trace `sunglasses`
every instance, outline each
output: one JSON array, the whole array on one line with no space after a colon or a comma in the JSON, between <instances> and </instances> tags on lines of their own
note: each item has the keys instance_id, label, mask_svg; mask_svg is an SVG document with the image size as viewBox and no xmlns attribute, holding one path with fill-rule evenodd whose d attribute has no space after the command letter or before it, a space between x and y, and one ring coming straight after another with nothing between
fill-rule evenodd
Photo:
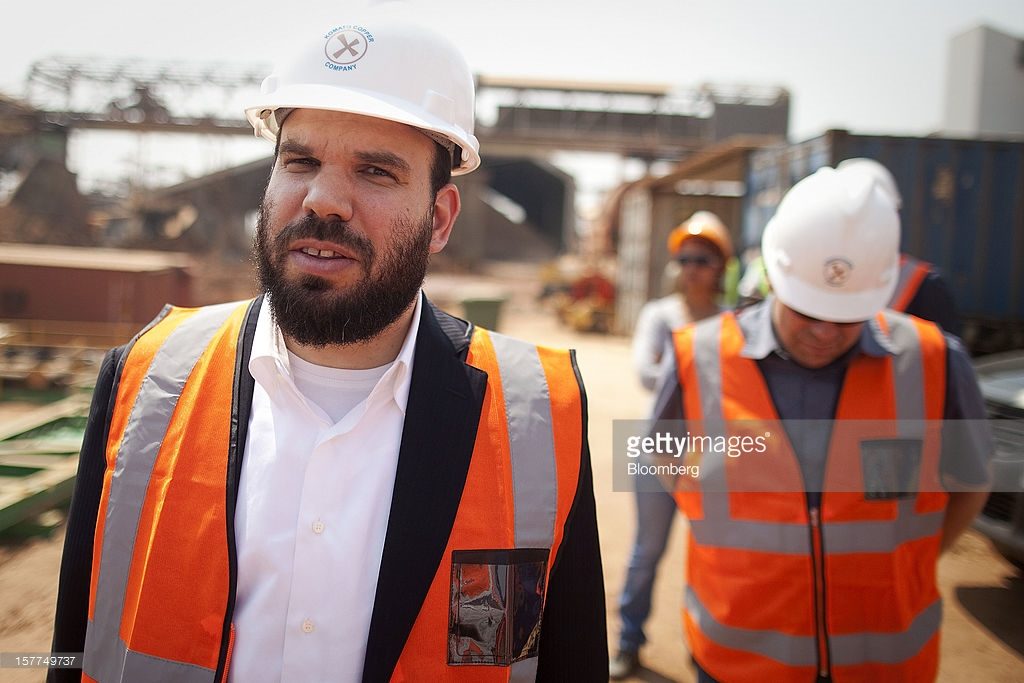
<instances>
[{"instance_id":1,"label":"sunglasses","mask_svg":"<svg viewBox=\"0 0 1024 683\"><path fill-rule=\"evenodd\" d=\"M697 267L708 267L714 265L714 261L711 257L704 255L685 255L677 258L676 261L682 266L693 265Z\"/></svg>"}]
</instances>

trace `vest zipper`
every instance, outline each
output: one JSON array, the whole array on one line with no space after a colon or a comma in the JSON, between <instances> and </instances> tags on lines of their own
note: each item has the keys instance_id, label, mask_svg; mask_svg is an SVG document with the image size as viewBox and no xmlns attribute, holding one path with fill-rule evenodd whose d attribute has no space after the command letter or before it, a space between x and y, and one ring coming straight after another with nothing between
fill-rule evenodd
<instances>
[{"instance_id":1,"label":"vest zipper","mask_svg":"<svg viewBox=\"0 0 1024 683\"><path fill-rule=\"evenodd\" d=\"M223 673L220 679L220 683L227 683L228 679L235 636L235 629L232 623L230 628L230 632L226 654L223 666Z\"/></svg>"},{"instance_id":2,"label":"vest zipper","mask_svg":"<svg viewBox=\"0 0 1024 683\"><path fill-rule=\"evenodd\" d=\"M234 528L235 508L237 501L237 486L240 474L241 454L237 441L229 446L227 470L226 503L226 532L228 545L229 579L228 593L226 597L225 615L222 630L221 647L215 681L226 681L227 672L233 647L234 635L233 616L237 586L237 554Z\"/></svg>"},{"instance_id":3,"label":"vest zipper","mask_svg":"<svg viewBox=\"0 0 1024 683\"><path fill-rule=\"evenodd\" d=\"M826 624L825 588L823 541L819 507L810 507L809 512L811 529L812 551L812 561L814 573L815 593L814 598L816 617L817 638L819 669L818 673L821 678L827 678L830 673L829 646Z\"/></svg>"}]
</instances>

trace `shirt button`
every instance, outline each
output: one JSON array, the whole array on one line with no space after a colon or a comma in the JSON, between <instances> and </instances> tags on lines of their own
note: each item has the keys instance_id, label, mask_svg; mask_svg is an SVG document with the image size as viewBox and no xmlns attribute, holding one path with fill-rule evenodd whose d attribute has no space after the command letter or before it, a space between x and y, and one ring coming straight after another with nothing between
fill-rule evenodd
<instances>
[{"instance_id":1,"label":"shirt button","mask_svg":"<svg viewBox=\"0 0 1024 683\"><path fill-rule=\"evenodd\" d=\"M312 524L312 529L315 534L322 534L325 528L325 524L322 521L318 520Z\"/></svg>"},{"instance_id":2,"label":"shirt button","mask_svg":"<svg viewBox=\"0 0 1024 683\"><path fill-rule=\"evenodd\" d=\"M308 619L305 619L302 624L302 631L305 633L312 633L314 630L314 625L312 621Z\"/></svg>"}]
</instances>

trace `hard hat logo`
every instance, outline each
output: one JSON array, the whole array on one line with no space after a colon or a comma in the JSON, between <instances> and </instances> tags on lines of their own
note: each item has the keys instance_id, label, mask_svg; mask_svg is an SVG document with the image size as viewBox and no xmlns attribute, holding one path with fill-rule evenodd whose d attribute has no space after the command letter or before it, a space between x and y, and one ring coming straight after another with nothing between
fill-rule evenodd
<instances>
[{"instance_id":1,"label":"hard hat logo","mask_svg":"<svg viewBox=\"0 0 1024 683\"><path fill-rule=\"evenodd\" d=\"M353 37L350 43L348 39L350 36L346 33L342 33L334 36L341 44L341 48L331 54L331 59L337 63L350 63L360 58L365 52L361 52L357 50L357 46L360 46L361 40L359 37ZM351 60L346 59L346 53L350 54L353 59Z\"/></svg>"},{"instance_id":2,"label":"hard hat logo","mask_svg":"<svg viewBox=\"0 0 1024 683\"><path fill-rule=\"evenodd\" d=\"M259 96L246 106L246 116L258 136L276 142L287 112L303 108L343 112L401 123L436 137L445 148L461 150L453 159L452 175L467 173L480 165L479 140L474 136L475 110L474 78L467 62L451 40L406 15L402 3L388 2L370 10L358 20L354 17L301 33L295 51L283 56L273 72L263 82Z\"/></svg>"},{"instance_id":3,"label":"hard hat logo","mask_svg":"<svg viewBox=\"0 0 1024 683\"><path fill-rule=\"evenodd\" d=\"M835 258L826 262L824 269L824 278L827 285L834 287L841 287L849 280L853 267L849 261L839 258Z\"/></svg>"},{"instance_id":4,"label":"hard hat logo","mask_svg":"<svg viewBox=\"0 0 1024 683\"><path fill-rule=\"evenodd\" d=\"M335 65L343 67L349 66L362 59L368 51L369 45L374 40L371 34L361 27L338 27L327 34L325 53L329 63L324 65L331 67Z\"/></svg>"}]
</instances>

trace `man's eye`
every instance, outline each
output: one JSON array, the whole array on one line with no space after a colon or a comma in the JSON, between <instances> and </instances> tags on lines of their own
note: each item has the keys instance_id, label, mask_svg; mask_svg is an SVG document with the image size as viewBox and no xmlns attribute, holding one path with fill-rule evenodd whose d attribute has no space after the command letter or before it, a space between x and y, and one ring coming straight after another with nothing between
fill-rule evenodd
<instances>
[{"instance_id":1,"label":"man's eye","mask_svg":"<svg viewBox=\"0 0 1024 683\"><path fill-rule=\"evenodd\" d=\"M286 159L283 164L288 167L296 166L303 167L313 167L318 165L317 161L313 159L304 157L297 157L299 158Z\"/></svg>"},{"instance_id":2,"label":"man's eye","mask_svg":"<svg viewBox=\"0 0 1024 683\"><path fill-rule=\"evenodd\" d=\"M364 168L364 173L378 178L395 179L394 174L378 166L368 166Z\"/></svg>"}]
</instances>

